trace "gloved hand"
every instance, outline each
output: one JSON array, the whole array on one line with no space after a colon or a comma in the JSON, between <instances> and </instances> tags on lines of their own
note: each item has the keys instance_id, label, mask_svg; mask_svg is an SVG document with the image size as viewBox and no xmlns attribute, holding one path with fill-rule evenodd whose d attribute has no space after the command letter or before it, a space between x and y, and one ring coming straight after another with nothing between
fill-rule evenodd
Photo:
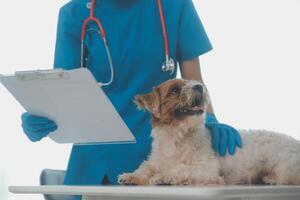
<instances>
[{"instance_id":1,"label":"gloved hand","mask_svg":"<svg viewBox=\"0 0 300 200\"><path fill-rule=\"evenodd\" d=\"M23 113L21 117L22 121L22 127L24 132L27 136L32 142L36 142L39 141L45 137L50 133L55 131L57 129L57 125L52 121L46 118L42 117L35 116L31 115L27 112L25 113Z\"/></svg>"},{"instance_id":2,"label":"gloved hand","mask_svg":"<svg viewBox=\"0 0 300 200\"><path fill-rule=\"evenodd\" d=\"M236 150L236 146L237 146L242 149L242 140L238 131L234 128L228 125L220 123L219 123L214 114L208 113L206 115L206 121L205 126L210 130L212 138L212 146L215 152L219 152L221 156L225 156L227 151L227 149L230 154L230 155L234 155Z\"/></svg>"}]
</instances>

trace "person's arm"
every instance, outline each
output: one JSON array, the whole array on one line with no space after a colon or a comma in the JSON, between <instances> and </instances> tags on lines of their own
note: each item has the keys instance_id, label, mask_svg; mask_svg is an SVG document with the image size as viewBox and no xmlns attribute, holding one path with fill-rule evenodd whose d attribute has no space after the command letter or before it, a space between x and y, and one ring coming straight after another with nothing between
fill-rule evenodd
<instances>
[{"instance_id":1,"label":"person's arm","mask_svg":"<svg viewBox=\"0 0 300 200\"><path fill-rule=\"evenodd\" d=\"M211 50L212 50L212 46L196 10L192 0L186 0L182 2L182 9L181 18L179 22L180 26L179 31L178 43L177 56L180 63L181 73L183 78L188 79L192 79L197 80L203 83L204 82L201 73L199 57L204 54ZM212 105L210 105L207 111L205 119L205 125L210 131L212 139L212 146L215 151L220 153L223 156L225 156L227 151L233 155L235 152L236 146L242 147L242 141L238 131L234 128L226 124L220 123L214 113Z\"/></svg>"},{"instance_id":2,"label":"person's arm","mask_svg":"<svg viewBox=\"0 0 300 200\"><path fill-rule=\"evenodd\" d=\"M199 58L196 58L191 60L185 61L180 63L180 69L182 78L189 80L195 80L200 82L204 84L205 86L205 83L203 79L201 71L200 62ZM214 110L211 102L207 109L207 112L214 114Z\"/></svg>"},{"instance_id":3,"label":"person's arm","mask_svg":"<svg viewBox=\"0 0 300 200\"><path fill-rule=\"evenodd\" d=\"M221 123L220 124L215 115L212 103L208 106L205 123L206 127L210 130L212 138L212 146L215 151L220 153L223 156L225 156L227 151L232 155L235 153L236 146L242 149L242 141L240 135L236 129L226 124ZM182 78L189 80L195 80L205 84L201 73L200 62L199 57L193 59L181 62L180 66Z\"/></svg>"},{"instance_id":4,"label":"person's arm","mask_svg":"<svg viewBox=\"0 0 300 200\"><path fill-rule=\"evenodd\" d=\"M53 68L61 68L65 70L75 69L80 67L81 63L81 43L80 36L81 30L78 25L74 22L72 13L72 9L73 3L69 2L60 9L59 14L57 26L56 42L55 51L54 64Z\"/></svg>"}]
</instances>

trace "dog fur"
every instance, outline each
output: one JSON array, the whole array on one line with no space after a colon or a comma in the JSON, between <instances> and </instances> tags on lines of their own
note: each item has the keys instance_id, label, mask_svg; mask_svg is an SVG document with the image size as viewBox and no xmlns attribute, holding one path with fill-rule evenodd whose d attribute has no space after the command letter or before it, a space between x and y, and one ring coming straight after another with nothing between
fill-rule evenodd
<instances>
[{"instance_id":1,"label":"dog fur","mask_svg":"<svg viewBox=\"0 0 300 200\"><path fill-rule=\"evenodd\" d=\"M168 81L153 89L151 93L144 95L138 95L135 99L136 103L140 109L145 109L152 113L152 134L153 140L152 147L152 151L147 160L143 162L139 168L132 173L126 173L119 176L119 184L147 185L158 185L162 184L175 185L216 185L253 184L258 181L262 181L266 184L291 185L300 185L300 143L294 139L285 135L273 132L262 130L239 130L243 141L243 149L237 149L235 156L219 157L213 150L211 146L211 139L209 130L205 128L205 111L210 101L208 93L204 85L198 82L179 79L174 79Z\"/></svg>"}]
</instances>

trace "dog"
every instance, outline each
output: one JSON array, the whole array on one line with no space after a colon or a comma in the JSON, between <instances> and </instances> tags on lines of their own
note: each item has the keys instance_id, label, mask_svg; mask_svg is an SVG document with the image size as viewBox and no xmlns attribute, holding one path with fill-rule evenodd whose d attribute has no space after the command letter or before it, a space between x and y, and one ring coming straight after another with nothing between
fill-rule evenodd
<instances>
[{"instance_id":1,"label":"dog","mask_svg":"<svg viewBox=\"0 0 300 200\"><path fill-rule=\"evenodd\" d=\"M211 146L211 136L209 131L205 126L206 109L210 102L209 94L204 85L196 81L191 81L180 79L172 79L154 88L152 92L148 94L135 96L135 101L139 109L144 109L148 111L152 114L152 131L151 135L153 138L151 153L138 169L132 173L125 173L119 176L118 179L120 184L139 185L220 185L253 184L260 180L265 184L292 185L300 185L300 143L296 140L285 135L269 131L261 130L239 130L244 144L242 149L238 149L234 156L221 157L214 152Z\"/></svg>"}]
</instances>

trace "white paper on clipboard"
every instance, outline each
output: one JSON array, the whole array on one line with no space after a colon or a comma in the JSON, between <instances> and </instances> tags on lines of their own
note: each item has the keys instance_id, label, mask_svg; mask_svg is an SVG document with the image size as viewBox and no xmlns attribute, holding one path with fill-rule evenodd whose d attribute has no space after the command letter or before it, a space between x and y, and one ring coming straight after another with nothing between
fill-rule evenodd
<instances>
[{"instance_id":1,"label":"white paper on clipboard","mask_svg":"<svg viewBox=\"0 0 300 200\"><path fill-rule=\"evenodd\" d=\"M56 122L59 128L48 136L58 143L90 144L125 143L135 143L135 138L110 101L88 69L83 68L71 70L66 71L62 70L45 70L17 72L12 76L0 75L0 81L24 108L28 112L33 115L42 116L46 117Z\"/></svg>"}]
</instances>

